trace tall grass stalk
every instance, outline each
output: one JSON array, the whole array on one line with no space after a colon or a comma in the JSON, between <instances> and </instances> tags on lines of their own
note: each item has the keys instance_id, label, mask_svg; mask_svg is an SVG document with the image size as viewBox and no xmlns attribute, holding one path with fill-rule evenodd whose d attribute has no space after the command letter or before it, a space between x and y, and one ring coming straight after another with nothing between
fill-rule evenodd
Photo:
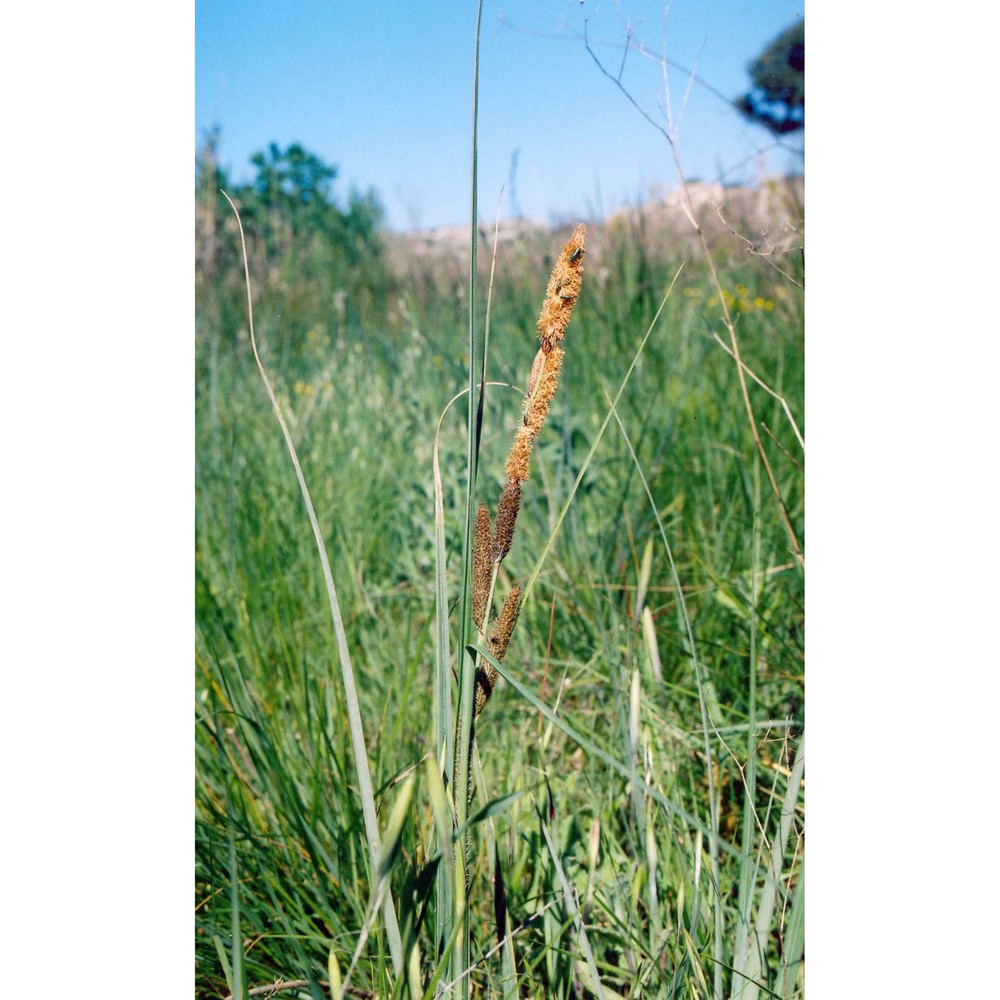
<instances>
[{"instance_id":1,"label":"tall grass stalk","mask_svg":"<svg viewBox=\"0 0 1000 1000\"><path fill-rule=\"evenodd\" d=\"M479 505L475 516L471 549L464 547L459 657L461 662L454 784L456 791L456 823L461 838L452 890L464 904L470 887L469 859L471 850L466 829L473 791L472 780L476 720L491 695L497 675L491 662L503 659L520 611L521 586L513 585L494 620L494 596L499 570L513 543L523 484L528 478L532 447L546 420L558 384L564 353L562 344L581 286L582 263L585 251L585 228L580 224L569 239L553 267L538 324L540 343L529 377L522 418L505 465L506 478L493 521L485 504ZM474 488L486 388L489 306L488 302L474 436L470 431L470 486L466 493L467 519L466 540L468 544L470 504L476 494ZM468 990L463 948L468 941L464 906L456 907L460 924L451 966L452 983L463 983L462 990ZM468 642L470 612L480 643L490 649L493 656L481 666L477 651L480 646ZM466 701L465 686L471 685L472 701ZM470 407L475 386L469 385Z\"/></svg>"},{"instance_id":2,"label":"tall grass stalk","mask_svg":"<svg viewBox=\"0 0 1000 1000\"><path fill-rule=\"evenodd\" d=\"M478 406L475 392L477 348L476 329L478 251L478 153L479 63L482 4L482 0L477 4L473 73L470 226L470 255L468 317L468 400L465 523L463 536L459 608L458 676L459 680L454 753L447 758L451 770L449 786L454 790L457 828L464 829L468 815L475 665L466 652L470 612L472 548L479 446L481 430L480 423L485 385L481 386ZM458 984L458 992L450 995L469 996L469 986L465 975L469 953L469 929L467 917L466 888L468 884L467 856L463 841L455 855L454 878L439 894L439 920L444 919L445 925L438 932L439 947L445 931L454 922L455 947L451 959L451 981Z\"/></svg>"},{"instance_id":3,"label":"tall grass stalk","mask_svg":"<svg viewBox=\"0 0 1000 1000\"><path fill-rule=\"evenodd\" d=\"M354 755L354 762L372 865L372 879L381 844L370 771L355 677L336 588L323 537L294 443L282 410L258 352L253 316L253 303L244 233L238 209L223 191L232 208L239 227L246 287L249 332L254 358L285 440L308 515L323 573L338 650ZM385 890L383 911L390 950L396 977L403 971L403 949L391 891Z\"/></svg>"}]
</instances>

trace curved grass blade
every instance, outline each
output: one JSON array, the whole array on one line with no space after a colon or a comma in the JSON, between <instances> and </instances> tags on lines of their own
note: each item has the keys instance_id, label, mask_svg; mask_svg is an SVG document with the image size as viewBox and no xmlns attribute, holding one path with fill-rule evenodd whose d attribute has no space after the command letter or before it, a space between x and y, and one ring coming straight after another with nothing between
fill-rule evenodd
<instances>
[{"instance_id":1,"label":"curved grass blade","mask_svg":"<svg viewBox=\"0 0 1000 1000\"><path fill-rule=\"evenodd\" d=\"M534 585L548 554L555 537L558 533L614 413L614 409L623 394L626 387L683 268L683 263L675 274L628 368L616 393L611 407L605 416L592 444L546 542L542 548L535 565L523 589L521 599L523 604Z\"/></svg>"},{"instance_id":2,"label":"curved grass blade","mask_svg":"<svg viewBox=\"0 0 1000 1000\"><path fill-rule=\"evenodd\" d=\"M308 514L323 572L336 639L349 721L349 726L369 851L373 861L378 855L380 840L374 797L357 689L338 597L324 541L290 431L259 355L254 331L253 310L245 238L239 212L229 196L223 192L234 212L239 226L246 282L250 339L256 363L284 437ZM384 905L384 919L395 974L398 978L403 972L403 949L392 894L386 891Z\"/></svg>"},{"instance_id":3,"label":"curved grass blade","mask_svg":"<svg viewBox=\"0 0 1000 1000\"><path fill-rule=\"evenodd\" d=\"M720 886L720 872L718 844L722 842L718 835L720 821L717 796L715 790L714 761L712 737L715 727L709 713L708 699L692 626L671 546L650 488L628 434L618 414L615 401L609 401L612 415L617 423L649 502L663 542L678 597L678 607L687 637L693 673L698 693L706 769L709 804L710 823L713 834L709 842L709 856L713 885ZM713 893L715 948L715 959L717 966L722 962L724 949L723 932L722 900L718 893ZM694 923L690 931L694 934ZM694 910L695 919L698 911Z\"/></svg>"}]
</instances>

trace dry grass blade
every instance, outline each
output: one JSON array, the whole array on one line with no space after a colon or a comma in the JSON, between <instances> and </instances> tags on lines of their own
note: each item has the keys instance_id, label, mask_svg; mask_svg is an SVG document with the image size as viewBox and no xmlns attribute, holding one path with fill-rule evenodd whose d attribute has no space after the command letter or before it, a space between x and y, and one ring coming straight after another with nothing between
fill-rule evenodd
<instances>
[{"instance_id":1,"label":"dry grass blade","mask_svg":"<svg viewBox=\"0 0 1000 1000\"><path fill-rule=\"evenodd\" d=\"M227 193L223 192L232 207L239 226L246 283L249 333L255 361L285 439L312 529L323 573L337 644L360 796L369 849L372 859L378 856L380 838L358 694L340 606L326 548L312 501L288 425L259 355L254 329L252 298L245 240L239 212ZM403 949L392 894L386 891L384 903L386 928L395 974L399 977L403 968Z\"/></svg>"},{"instance_id":2,"label":"dry grass blade","mask_svg":"<svg viewBox=\"0 0 1000 1000\"><path fill-rule=\"evenodd\" d=\"M740 359L741 367L756 383L781 404L801 448L805 450L804 438L785 398L773 389ZM731 347L725 343L718 333L713 332L713 336L716 341L730 356L735 358Z\"/></svg>"}]
</instances>

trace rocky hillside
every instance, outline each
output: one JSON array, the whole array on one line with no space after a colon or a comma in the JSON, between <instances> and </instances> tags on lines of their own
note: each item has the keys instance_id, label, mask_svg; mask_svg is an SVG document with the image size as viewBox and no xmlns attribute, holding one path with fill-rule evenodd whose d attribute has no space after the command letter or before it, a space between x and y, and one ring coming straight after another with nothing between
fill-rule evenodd
<instances>
[{"instance_id":1,"label":"rocky hillside","mask_svg":"<svg viewBox=\"0 0 1000 1000\"><path fill-rule=\"evenodd\" d=\"M694 251L697 238L691 219L692 212L711 245L727 242L744 250L781 251L802 243L804 230L804 178L798 177L769 179L756 187L726 187L720 184L689 183L686 201L680 188L672 191L667 197L616 213L601 223L589 222L588 253L599 257L603 239L630 236L653 250L686 254ZM389 238L390 261L398 271L420 270L460 274L468 264L469 228L458 226L396 234ZM496 236L502 257L551 252L553 232L551 227L523 220L508 220L501 223ZM480 261L488 265L494 238L494 226L480 222ZM565 226L567 233L574 223Z\"/></svg>"}]
</instances>

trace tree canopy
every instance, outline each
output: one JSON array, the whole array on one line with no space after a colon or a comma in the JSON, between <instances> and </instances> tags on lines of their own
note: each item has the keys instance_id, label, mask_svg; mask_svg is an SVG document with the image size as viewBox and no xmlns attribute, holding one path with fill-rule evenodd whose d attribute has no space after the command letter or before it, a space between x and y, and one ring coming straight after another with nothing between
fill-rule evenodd
<instances>
[{"instance_id":1,"label":"tree canopy","mask_svg":"<svg viewBox=\"0 0 1000 1000\"><path fill-rule=\"evenodd\" d=\"M239 207L257 293L271 297L270 310L286 322L316 323L316 318L302 311L306 304L321 300L342 302L348 310L358 311L369 299L384 300L389 280L382 237L383 208L375 192L351 189L343 201L334 196L334 183L339 170L297 143L284 148L272 143L249 158L255 174L247 181L235 184L218 165L219 128L208 132L196 159L196 269L206 286L206 295L228 296L226 306L237 316L242 308L242 255L236 218L219 192L225 191Z\"/></svg>"},{"instance_id":2,"label":"tree canopy","mask_svg":"<svg viewBox=\"0 0 1000 1000\"><path fill-rule=\"evenodd\" d=\"M780 34L748 67L752 85L750 90L735 102L736 106L748 119L767 128L778 136L804 129L804 21L800 19Z\"/></svg>"}]
</instances>

